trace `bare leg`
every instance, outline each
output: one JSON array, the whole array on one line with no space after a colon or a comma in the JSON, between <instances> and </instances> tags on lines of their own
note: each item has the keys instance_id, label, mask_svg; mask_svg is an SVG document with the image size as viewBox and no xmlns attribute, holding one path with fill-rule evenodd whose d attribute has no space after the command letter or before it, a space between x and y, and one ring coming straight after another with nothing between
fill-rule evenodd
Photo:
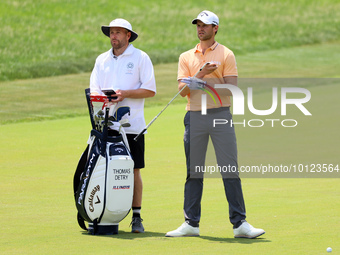
<instances>
[{"instance_id":1,"label":"bare leg","mask_svg":"<svg viewBox=\"0 0 340 255\"><path fill-rule=\"evenodd\" d=\"M142 196L143 186L142 179L140 171L140 169L134 169L134 193L132 207L141 207L142 203Z\"/></svg>"}]
</instances>

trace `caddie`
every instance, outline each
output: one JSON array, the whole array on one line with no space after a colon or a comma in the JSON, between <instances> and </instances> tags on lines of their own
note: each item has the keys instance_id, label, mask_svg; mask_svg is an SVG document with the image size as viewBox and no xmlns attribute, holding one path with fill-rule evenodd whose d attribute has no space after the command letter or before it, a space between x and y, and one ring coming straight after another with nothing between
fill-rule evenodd
<instances>
[{"instance_id":1,"label":"caddie","mask_svg":"<svg viewBox=\"0 0 340 255\"><path fill-rule=\"evenodd\" d=\"M144 52L134 47L131 43L137 39L138 34L132 30L131 24L125 19L118 18L111 21L109 25L101 27L102 32L109 38L112 48L97 57L90 79L90 87L91 95L104 95L102 91L110 89L115 90L117 98L110 102L118 103L117 107L124 106L130 107L130 114L128 117L131 126L125 128L131 152L134 162L134 191L132 207L133 213L131 225L133 233L140 233L144 232L141 215L142 197L143 185L140 170L145 167L144 152L145 154L145 147L144 134L138 141L134 141L134 137L143 130L145 126L144 113L144 104L145 98L153 97L156 93L156 86L153 65L148 55Z\"/></svg>"}]
</instances>

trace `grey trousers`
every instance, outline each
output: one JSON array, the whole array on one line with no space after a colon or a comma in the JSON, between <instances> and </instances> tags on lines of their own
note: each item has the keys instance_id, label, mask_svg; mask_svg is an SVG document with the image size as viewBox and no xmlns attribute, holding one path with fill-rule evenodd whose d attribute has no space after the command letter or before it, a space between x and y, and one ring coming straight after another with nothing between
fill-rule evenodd
<instances>
[{"instance_id":1,"label":"grey trousers","mask_svg":"<svg viewBox=\"0 0 340 255\"><path fill-rule=\"evenodd\" d=\"M184 141L187 169L187 176L185 184L184 199L184 213L185 219L192 226L198 226L201 215L201 201L203 189L203 185L204 173L197 173L194 166L204 166L208 142L210 137L214 146L217 163L220 166L231 166L238 169L237 160L237 148L234 127L229 124L223 125L213 125L214 119L222 119L230 121L232 117L228 106L223 108L211 109L207 109L207 115L202 115L200 111L190 111L186 113L184 120L185 130L184 137ZM242 220L246 219L245 207L240 178L239 178L238 171L235 173L222 174L223 183L226 197L229 204L229 220L234 226L234 228L239 226Z\"/></svg>"}]
</instances>

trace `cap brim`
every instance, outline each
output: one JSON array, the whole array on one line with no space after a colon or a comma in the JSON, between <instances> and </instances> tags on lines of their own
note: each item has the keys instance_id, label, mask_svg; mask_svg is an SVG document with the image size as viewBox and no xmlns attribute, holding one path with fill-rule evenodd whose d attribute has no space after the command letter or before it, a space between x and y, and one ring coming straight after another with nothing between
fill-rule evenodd
<instances>
[{"instance_id":1,"label":"cap brim","mask_svg":"<svg viewBox=\"0 0 340 255\"><path fill-rule=\"evenodd\" d=\"M198 19L194 19L193 21L192 19L192 24L197 24Z\"/></svg>"},{"instance_id":2,"label":"cap brim","mask_svg":"<svg viewBox=\"0 0 340 255\"><path fill-rule=\"evenodd\" d=\"M206 21L205 21L197 18L193 20L192 23L193 24L197 24L197 22L198 20L202 22L207 25L213 24L214 23L210 23Z\"/></svg>"},{"instance_id":3,"label":"cap brim","mask_svg":"<svg viewBox=\"0 0 340 255\"><path fill-rule=\"evenodd\" d=\"M207 25L211 25L209 24L215 25L219 25L214 23L215 22L208 22L197 18L193 20L192 19L192 24L197 24L197 22L198 20L202 22Z\"/></svg>"},{"instance_id":4,"label":"cap brim","mask_svg":"<svg viewBox=\"0 0 340 255\"><path fill-rule=\"evenodd\" d=\"M101 29L104 34L108 37L110 37L110 26L102 26ZM129 42L132 42L137 39L138 35L138 34L133 31L127 29L130 33L131 31L131 36L129 40Z\"/></svg>"}]
</instances>

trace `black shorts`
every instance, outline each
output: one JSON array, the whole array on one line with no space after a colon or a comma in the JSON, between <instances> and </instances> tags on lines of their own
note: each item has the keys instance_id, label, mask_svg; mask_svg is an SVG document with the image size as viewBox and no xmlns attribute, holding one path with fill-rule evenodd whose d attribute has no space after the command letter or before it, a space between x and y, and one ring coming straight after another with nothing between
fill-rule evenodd
<instances>
[{"instance_id":1,"label":"black shorts","mask_svg":"<svg viewBox=\"0 0 340 255\"><path fill-rule=\"evenodd\" d=\"M141 136L138 141L135 141L134 138L138 135L132 134L127 134L127 137L130 149L131 154L134 161L134 169L140 169L145 167L145 161L144 157L145 151L145 142L144 135Z\"/></svg>"}]
</instances>

